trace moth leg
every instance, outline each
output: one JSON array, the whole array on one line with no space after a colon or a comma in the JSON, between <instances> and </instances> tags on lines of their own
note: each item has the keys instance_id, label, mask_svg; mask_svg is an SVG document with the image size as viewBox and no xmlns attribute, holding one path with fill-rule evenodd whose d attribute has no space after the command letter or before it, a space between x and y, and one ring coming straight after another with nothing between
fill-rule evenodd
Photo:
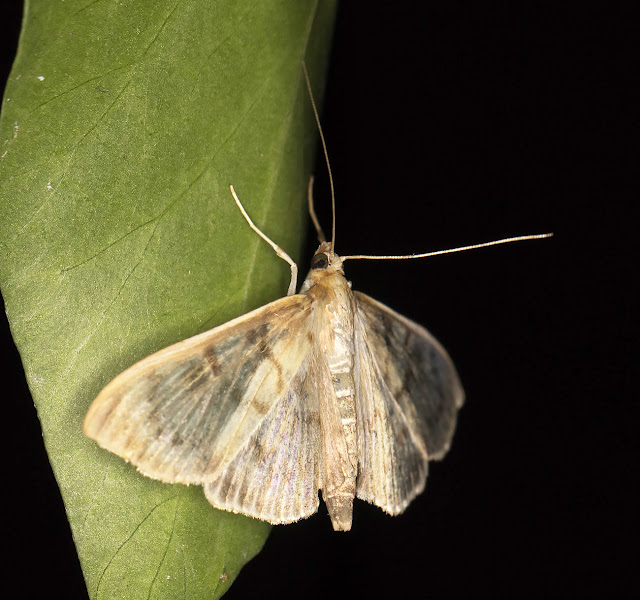
<instances>
[{"instance_id":1,"label":"moth leg","mask_svg":"<svg viewBox=\"0 0 640 600\"><path fill-rule=\"evenodd\" d=\"M319 242L322 243L326 242L326 237L320 225L314 210L313 192L313 188L314 178L312 174L309 179L308 190L308 208L310 216L315 227L317 232Z\"/></svg>"},{"instance_id":2,"label":"moth leg","mask_svg":"<svg viewBox=\"0 0 640 600\"><path fill-rule=\"evenodd\" d=\"M290 265L291 271L291 278L287 294L287 297L296 294L298 267L288 254L267 236L255 225L245 210L238 197L232 185L229 186L236 203L250 227L272 247L278 256L284 260Z\"/></svg>"}]
</instances>

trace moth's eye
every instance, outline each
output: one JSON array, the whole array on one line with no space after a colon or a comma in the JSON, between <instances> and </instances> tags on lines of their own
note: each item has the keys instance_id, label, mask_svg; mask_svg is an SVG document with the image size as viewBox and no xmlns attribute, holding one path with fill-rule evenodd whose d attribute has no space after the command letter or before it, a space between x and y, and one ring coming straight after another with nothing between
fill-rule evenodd
<instances>
[{"instance_id":1,"label":"moth's eye","mask_svg":"<svg viewBox=\"0 0 640 600\"><path fill-rule=\"evenodd\" d=\"M319 253L314 256L311 262L311 269L325 269L329 265L329 261L328 256L324 253Z\"/></svg>"}]
</instances>

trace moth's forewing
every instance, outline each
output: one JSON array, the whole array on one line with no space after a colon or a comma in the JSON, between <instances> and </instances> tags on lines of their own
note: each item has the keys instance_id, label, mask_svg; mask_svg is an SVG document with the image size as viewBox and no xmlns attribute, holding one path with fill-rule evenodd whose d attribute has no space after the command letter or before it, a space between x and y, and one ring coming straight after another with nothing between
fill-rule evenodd
<instances>
[{"instance_id":1,"label":"moth's forewing","mask_svg":"<svg viewBox=\"0 0 640 600\"><path fill-rule=\"evenodd\" d=\"M449 447L455 427L457 412L464 400L464 393L454 366L446 352L438 342L423 328L363 294L355 292L356 365L355 374L359 420L360 470L357 493L358 497L373 503L392 514L401 513L413 498L423 490L427 473L427 460L442 458Z\"/></svg>"},{"instance_id":2,"label":"moth's forewing","mask_svg":"<svg viewBox=\"0 0 640 600\"><path fill-rule=\"evenodd\" d=\"M284 455L297 443L302 456L315 456L313 416L309 417L301 430L294 429L315 410L312 400L294 407L299 402L297 386L308 391L305 362L309 354L310 344L304 330L308 322L310 303L305 296L295 295L278 300L219 327L169 347L144 359L121 374L102 390L89 409L84 424L84 432L105 448L131 462L145 475L167 482L196 483L221 482L219 487L230 500L229 509L244 513L243 489L252 509L248 514L270 520L262 515L258 498L247 496L257 483L255 478L262 477L268 490L278 489L287 481L297 489L318 485L315 476L298 481L299 463ZM280 500L309 511L309 499L292 501L281 494ZM245 471L232 469L234 461L244 464ZM285 435L293 436L297 441L282 439ZM270 512L276 501L269 497ZM291 424L285 423L287 417L293 418ZM211 495L220 498L222 491Z\"/></svg>"}]
</instances>

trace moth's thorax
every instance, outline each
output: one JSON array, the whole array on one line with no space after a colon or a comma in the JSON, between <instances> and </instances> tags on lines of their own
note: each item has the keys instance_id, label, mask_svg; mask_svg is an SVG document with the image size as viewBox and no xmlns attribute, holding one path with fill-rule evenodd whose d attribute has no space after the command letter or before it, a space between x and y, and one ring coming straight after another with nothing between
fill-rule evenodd
<instances>
[{"instance_id":1,"label":"moth's thorax","mask_svg":"<svg viewBox=\"0 0 640 600\"><path fill-rule=\"evenodd\" d=\"M314 319L316 324L316 333L325 353L328 358L329 366L333 370L332 366L339 362L342 370L342 363L348 363L348 370L345 365L344 370L351 372L354 350L354 296L341 268L339 270L321 269L312 269L305 282L311 282L305 293L309 297L313 304Z\"/></svg>"}]
</instances>

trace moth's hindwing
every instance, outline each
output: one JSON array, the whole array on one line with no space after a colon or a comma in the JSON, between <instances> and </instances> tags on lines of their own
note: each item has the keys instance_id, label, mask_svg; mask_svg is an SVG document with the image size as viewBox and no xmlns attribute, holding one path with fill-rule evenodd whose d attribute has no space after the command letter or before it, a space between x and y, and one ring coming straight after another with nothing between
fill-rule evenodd
<instances>
[{"instance_id":1,"label":"moth's hindwing","mask_svg":"<svg viewBox=\"0 0 640 600\"><path fill-rule=\"evenodd\" d=\"M391 514L398 514L424 489L428 460L442 458L448 449L454 432L457 412L464 400L464 395L455 367L441 345L423 328L362 293L354 292L356 300L355 322L356 342L355 377L358 412L359 468L357 496L382 508Z\"/></svg>"},{"instance_id":2,"label":"moth's hindwing","mask_svg":"<svg viewBox=\"0 0 640 600\"><path fill-rule=\"evenodd\" d=\"M204 484L206 496L213 505L223 509L246 514L275 523L291 522L314 513L318 505L319 471L319 420L316 382L309 366L312 353L306 330L312 320L312 306L307 296L293 295L276 301L214 329L164 349L140 361L114 379L96 398L85 418L84 432L102 446L131 462L145 475L167 482Z\"/></svg>"},{"instance_id":3,"label":"moth's hindwing","mask_svg":"<svg viewBox=\"0 0 640 600\"><path fill-rule=\"evenodd\" d=\"M244 444L239 440L240 449L215 479L205 484L205 494L210 503L219 508L252 516L275 524L290 523L315 513L319 503L318 494L321 464L320 417L318 400L316 374L313 367L312 353L308 353L292 380L286 392L281 396L253 434Z\"/></svg>"}]
</instances>

